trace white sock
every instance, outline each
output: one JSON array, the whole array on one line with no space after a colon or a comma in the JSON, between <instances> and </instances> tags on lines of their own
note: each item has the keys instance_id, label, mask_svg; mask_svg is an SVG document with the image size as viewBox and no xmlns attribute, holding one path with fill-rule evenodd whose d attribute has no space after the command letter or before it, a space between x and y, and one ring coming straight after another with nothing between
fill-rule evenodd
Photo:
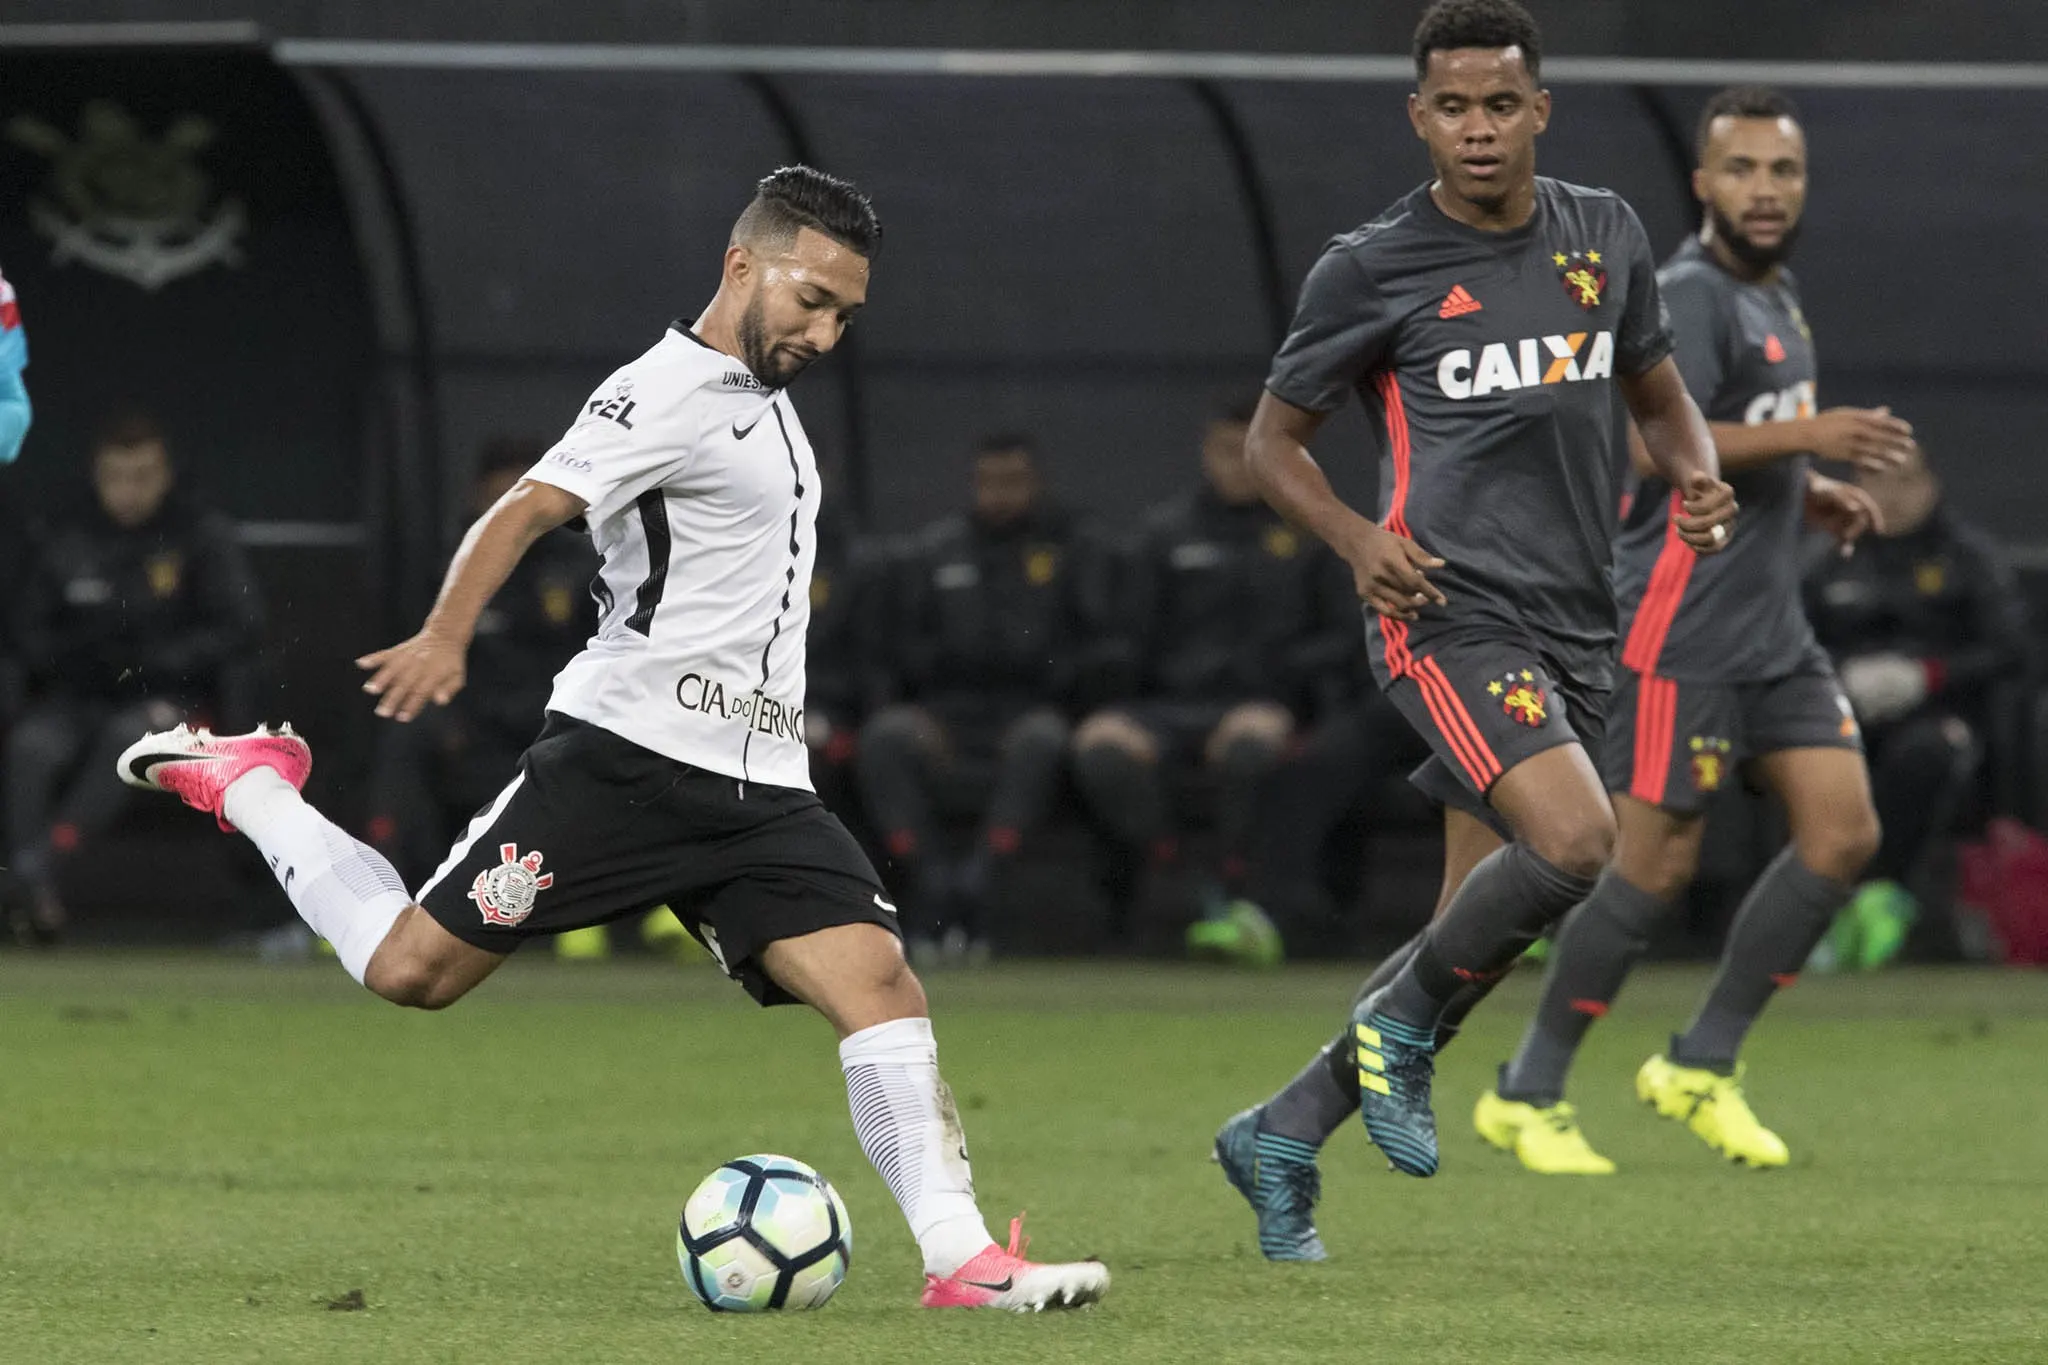
<instances>
[{"instance_id":1,"label":"white sock","mask_svg":"<svg viewBox=\"0 0 2048 1365\"><path fill-rule=\"evenodd\" d=\"M361 984L371 958L411 899L392 864L323 817L274 769L258 766L230 784L223 796L222 814L259 848L302 919L333 947L343 967Z\"/></svg>"},{"instance_id":2,"label":"white sock","mask_svg":"<svg viewBox=\"0 0 2048 1365\"><path fill-rule=\"evenodd\" d=\"M839 1046L854 1125L864 1152L894 1194L920 1246L927 1274L949 1276L993 1242L975 1200L964 1136L952 1094L938 1073L935 1042L929 1018L904 1018L868 1028L846 1038Z\"/></svg>"}]
</instances>

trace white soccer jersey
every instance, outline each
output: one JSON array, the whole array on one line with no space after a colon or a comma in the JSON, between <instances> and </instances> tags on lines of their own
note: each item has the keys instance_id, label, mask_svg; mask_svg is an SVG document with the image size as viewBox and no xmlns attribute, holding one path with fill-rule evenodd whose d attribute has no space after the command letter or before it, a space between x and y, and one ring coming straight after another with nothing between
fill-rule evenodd
<instances>
[{"instance_id":1,"label":"white soccer jersey","mask_svg":"<svg viewBox=\"0 0 2048 1365\"><path fill-rule=\"evenodd\" d=\"M689 765L748 781L811 790L803 728L805 649L820 486L813 451L785 395L764 388L742 362L716 350L678 324L645 354L616 372L593 394L582 414L526 477L566 490L589 503L586 520L604 562L595 588L603 614L596 635L556 677L550 707Z\"/></svg>"}]
</instances>

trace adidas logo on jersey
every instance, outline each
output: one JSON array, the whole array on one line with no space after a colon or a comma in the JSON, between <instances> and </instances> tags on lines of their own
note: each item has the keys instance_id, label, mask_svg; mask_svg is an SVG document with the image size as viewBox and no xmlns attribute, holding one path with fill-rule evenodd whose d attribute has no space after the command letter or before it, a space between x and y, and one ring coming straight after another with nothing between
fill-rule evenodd
<instances>
[{"instance_id":1,"label":"adidas logo on jersey","mask_svg":"<svg viewBox=\"0 0 2048 1365\"><path fill-rule=\"evenodd\" d=\"M1440 319L1450 319L1482 311L1483 305L1461 285L1455 285L1445 297L1440 306L1438 314Z\"/></svg>"},{"instance_id":2,"label":"adidas logo on jersey","mask_svg":"<svg viewBox=\"0 0 2048 1365\"><path fill-rule=\"evenodd\" d=\"M1469 348L1455 349L1441 356L1437 368L1438 387L1447 398L1462 400L1525 387L1613 377L1614 341L1611 330L1592 333L1578 332L1486 344L1476 354Z\"/></svg>"}]
</instances>

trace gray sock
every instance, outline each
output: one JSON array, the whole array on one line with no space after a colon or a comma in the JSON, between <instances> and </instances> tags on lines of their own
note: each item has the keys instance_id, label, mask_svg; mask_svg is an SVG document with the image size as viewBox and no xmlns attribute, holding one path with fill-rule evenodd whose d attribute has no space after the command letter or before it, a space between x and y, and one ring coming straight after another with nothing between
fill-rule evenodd
<instances>
[{"instance_id":1,"label":"gray sock","mask_svg":"<svg viewBox=\"0 0 2048 1365\"><path fill-rule=\"evenodd\" d=\"M1681 1064L1723 1071L1730 1070L1748 1030L1778 989L1792 984L1811 951L1850 896L1853 889L1807 869L1789 846L1765 869L1741 905L1724 949L1720 969L1707 997L1687 1031L1673 1041L1672 1060Z\"/></svg>"},{"instance_id":2,"label":"gray sock","mask_svg":"<svg viewBox=\"0 0 2048 1365\"><path fill-rule=\"evenodd\" d=\"M1389 988L1380 1007L1391 1017L1419 1028L1435 1028L1449 1003L1468 985L1491 989L1533 938L1591 893L1593 880L1564 872L1519 842L1509 843L1479 862L1442 915L1429 927L1426 939Z\"/></svg>"},{"instance_id":3,"label":"gray sock","mask_svg":"<svg viewBox=\"0 0 2048 1365\"><path fill-rule=\"evenodd\" d=\"M1304 1066L1297 1076L1265 1103L1260 1130L1319 1146L1357 1111L1360 1091L1348 1016L1343 1029ZM1354 997L1353 1007L1393 979L1420 945L1423 935L1419 934L1383 960L1365 980Z\"/></svg>"},{"instance_id":4,"label":"gray sock","mask_svg":"<svg viewBox=\"0 0 2048 1365\"><path fill-rule=\"evenodd\" d=\"M1541 1000L1515 1057L1501 1070L1500 1095L1546 1108L1562 1099L1571 1062L1589 1026L1607 1011L1633 966L1642 958L1665 910L1665 902L1633 885L1611 869L1601 877L1586 902L1567 919L1553 950Z\"/></svg>"},{"instance_id":5,"label":"gray sock","mask_svg":"<svg viewBox=\"0 0 2048 1365\"><path fill-rule=\"evenodd\" d=\"M1348 1035L1333 1039L1310 1060L1290 1083L1267 1101L1260 1121L1259 1130L1319 1147L1358 1111L1359 1097L1356 1070Z\"/></svg>"}]
</instances>

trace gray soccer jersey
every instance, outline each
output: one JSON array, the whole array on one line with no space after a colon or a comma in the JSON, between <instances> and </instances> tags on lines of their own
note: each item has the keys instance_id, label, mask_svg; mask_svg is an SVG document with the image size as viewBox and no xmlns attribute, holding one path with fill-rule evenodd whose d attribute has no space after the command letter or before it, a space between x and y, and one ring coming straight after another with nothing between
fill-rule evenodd
<instances>
[{"instance_id":1,"label":"gray soccer jersey","mask_svg":"<svg viewBox=\"0 0 2048 1365\"><path fill-rule=\"evenodd\" d=\"M1793 674L1816 647L1802 608L1798 548L1810 456L1798 455L1727 475L1741 508L1738 532L1723 553L1705 558L1694 555L1668 526L1675 492L1662 479L1646 478L1637 486L1616 546L1614 580L1624 625L1623 663L1635 672L1703 683L1757 681ZM1689 390L1708 420L1754 424L1812 416L1816 409L1814 350L1793 277L1783 269L1772 283L1747 283L1726 272L1696 240L1688 240L1658 273L1675 331L1677 360Z\"/></svg>"},{"instance_id":2,"label":"gray soccer jersey","mask_svg":"<svg viewBox=\"0 0 2048 1365\"><path fill-rule=\"evenodd\" d=\"M1605 685L1615 633L1615 610L1608 575L1624 448L1616 375L1644 374L1672 351L1650 247L1635 213L1614 193L1538 178L1534 216L1523 227L1498 234L1449 219L1419 187L1370 224L1332 240L1307 278L1290 334L1276 355L1266 387L1277 397L1312 412L1333 411L1354 391L1381 425L1381 521L1447 561L1433 576L1449 605L1423 608L1418 623L1372 622L1381 680L1404 675L1422 638L1470 626L1506 628L1548 641L1595 685Z\"/></svg>"}]
</instances>

